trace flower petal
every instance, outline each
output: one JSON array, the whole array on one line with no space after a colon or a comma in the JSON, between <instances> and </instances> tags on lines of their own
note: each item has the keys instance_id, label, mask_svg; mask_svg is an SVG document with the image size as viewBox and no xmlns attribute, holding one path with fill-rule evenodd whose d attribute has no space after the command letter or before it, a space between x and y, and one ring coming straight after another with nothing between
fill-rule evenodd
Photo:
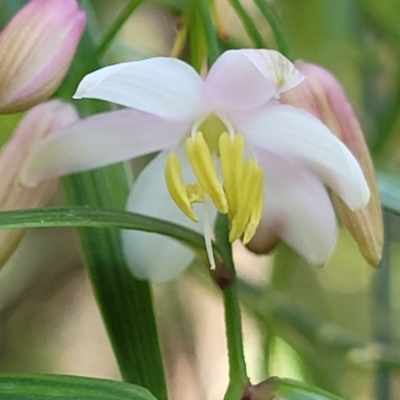
<instances>
[{"instance_id":1,"label":"flower petal","mask_svg":"<svg viewBox=\"0 0 400 400\"><path fill-rule=\"evenodd\" d=\"M222 54L213 65L205 81L207 90L209 95L216 107L222 110L246 110L261 106L274 97L278 97L281 92L295 86L301 82L302 78L292 63L278 52L270 50L263 50L245 49L243 50L229 50Z\"/></svg>"},{"instance_id":2,"label":"flower petal","mask_svg":"<svg viewBox=\"0 0 400 400\"><path fill-rule=\"evenodd\" d=\"M184 62L173 58L156 57L140 61L123 63L103 68L89 74L81 81L74 98L97 98L153 114L166 119L179 120L196 117L204 114L208 111L203 81L193 68Z\"/></svg>"},{"instance_id":3,"label":"flower petal","mask_svg":"<svg viewBox=\"0 0 400 400\"><path fill-rule=\"evenodd\" d=\"M90 117L68 126L43 141L29 159L22 176L24 185L33 186L45 179L70 173L88 170L122 161L163 149L173 147L190 127L189 123L167 121L151 115L135 110L120 110Z\"/></svg>"},{"instance_id":4,"label":"flower petal","mask_svg":"<svg viewBox=\"0 0 400 400\"><path fill-rule=\"evenodd\" d=\"M195 256L194 252L179 242L166 236L150 233L126 230L122 232L122 241L125 258L134 275L142 279L147 279L156 283L166 281L175 277L191 263ZM164 171L167 157L169 152L162 152L152 161L148 165L139 176L129 197L127 204L127 210L173 222L197 231L202 232L202 224L192 222L177 206L170 197L165 181ZM195 177L188 167L188 163L183 163L182 168L184 179L193 182ZM201 208L195 212L200 216Z\"/></svg>"},{"instance_id":5,"label":"flower petal","mask_svg":"<svg viewBox=\"0 0 400 400\"><path fill-rule=\"evenodd\" d=\"M250 250L262 250L265 244L267 248L275 234L288 244L312 264L319 266L326 262L333 249L337 236L335 215L328 195L322 183L302 166L279 157L275 154L263 150L256 152L265 169L265 207L262 221L254 237L248 246Z\"/></svg>"},{"instance_id":6,"label":"flower petal","mask_svg":"<svg viewBox=\"0 0 400 400\"><path fill-rule=\"evenodd\" d=\"M301 163L318 176L334 190L346 203L352 209L357 209L363 207L368 203L370 196L369 189L359 165L355 158L343 143L333 135L329 129L317 119L305 111L289 106L278 105L264 108L255 112L242 113L231 118L236 126L237 130L243 133L248 141L254 146L271 151L284 157Z\"/></svg>"}]
</instances>

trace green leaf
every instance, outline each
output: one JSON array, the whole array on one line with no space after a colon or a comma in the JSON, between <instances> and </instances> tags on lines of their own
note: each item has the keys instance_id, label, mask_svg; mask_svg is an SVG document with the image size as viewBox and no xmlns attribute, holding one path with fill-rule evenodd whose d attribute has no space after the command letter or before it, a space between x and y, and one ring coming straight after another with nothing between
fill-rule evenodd
<instances>
[{"instance_id":1,"label":"green leaf","mask_svg":"<svg viewBox=\"0 0 400 400\"><path fill-rule=\"evenodd\" d=\"M117 229L101 229L81 228L79 232L84 253L88 272L94 291L122 377L124 381L146 387L160 400L167 400L167 390L153 306L151 287L148 282L138 280L133 277L122 255L120 233ZM67 201L73 204L112 209L123 209L129 192L131 180L126 176L127 170L121 163L113 166L82 174L77 174L63 179ZM80 80L88 73L101 67L103 62L98 56L90 32L96 33L97 25L94 11L89 0L82 0L81 5L87 13L88 29L83 37L70 71L57 93L59 97L70 100ZM109 110L110 106L105 102L86 99L74 103L83 117L96 113Z\"/></svg>"},{"instance_id":2,"label":"green leaf","mask_svg":"<svg viewBox=\"0 0 400 400\"><path fill-rule=\"evenodd\" d=\"M377 173L378 180L378 184L381 198L382 206L388 210L400 216L400 178L395 176L384 173Z\"/></svg>"},{"instance_id":3,"label":"green leaf","mask_svg":"<svg viewBox=\"0 0 400 400\"><path fill-rule=\"evenodd\" d=\"M255 399L260 400L270 400L279 398L281 400L344 400L334 395L319 389L294 380L286 379L282 379L275 376L256 386L256 394Z\"/></svg>"},{"instance_id":4,"label":"green leaf","mask_svg":"<svg viewBox=\"0 0 400 400\"><path fill-rule=\"evenodd\" d=\"M101 209L87 206L69 206L67 207L60 207L37 209L30 209L0 212L0 229L21 228L72 227L107 228L114 228L138 230L162 234L173 238L190 247L200 253L205 253L205 247L203 235L189 229L173 223L142 215L125 211Z\"/></svg>"},{"instance_id":5,"label":"green leaf","mask_svg":"<svg viewBox=\"0 0 400 400\"><path fill-rule=\"evenodd\" d=\"M82 400L157 400L147 389L134 385L110 380L59 375L18 375L0 374L0 398L10 400L65 400L69 399Z\"/></svg>"}]
</instances>

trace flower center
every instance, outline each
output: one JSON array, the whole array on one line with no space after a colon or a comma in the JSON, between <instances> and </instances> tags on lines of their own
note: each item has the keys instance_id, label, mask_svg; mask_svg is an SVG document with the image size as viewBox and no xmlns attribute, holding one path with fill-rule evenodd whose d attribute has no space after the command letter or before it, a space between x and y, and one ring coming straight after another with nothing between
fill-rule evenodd
<instances>
[{"instance_id":1,"label":"flower center","mask_svg":"<svg viewBox=\"0 0 400 400\"><path fill-rule=\"evenodd\" d=\"M231 224L229 239L231 243L243 235L243 243L248 243L253 236L262 216L263 206L263 170L257 163L255 157L245 157L245 141L242 135L233 131L217 116L212 114L199 125L185 141L187 156L191 167L196 177L197 181L191 184L185 184L182 177L181 163L176 153L171 153L167 160L165 173L167 186L171 197L182 211L191 219L197 223L198 219L191 205L196 202L204 202L207 196L211 199L218 211L223 214L228 214Z\"/></svg>"}]
</instances>

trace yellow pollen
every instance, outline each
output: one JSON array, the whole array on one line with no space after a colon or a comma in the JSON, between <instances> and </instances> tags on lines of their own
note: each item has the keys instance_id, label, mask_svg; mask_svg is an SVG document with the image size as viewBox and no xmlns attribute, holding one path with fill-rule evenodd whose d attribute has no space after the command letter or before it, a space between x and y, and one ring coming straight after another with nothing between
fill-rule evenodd
<instances>
[{"instance_id":1,"label":"yellow pollen","mask_svg":"<svg viewBox=\"0 0 400 400\"><path fill-rule=\"evenodd\" d=\"M190 138L186 139L186 150L188 157L190 163L199 183L206 193L209 195L219 212L225 215L228 211L228 206L225 194L221 184L220 184L208 146L201 132L197 132L194 139Z\"/></svg>"},{"instance_id":2,"label":"yellow pollen","mask_svg":"<svg viewBox=\"0 0 400 400\"><path fill-rule=\"evenodd\" d=\"M195 222L198 222L198 218L192 209L191 202L188 195L188 191L185 186L183 182L180 162L177 156L172 152L168 157L166 165L165 174L167 186L170 194L172 198L179 207L189 218Z\"/></svg>"}]
</instances>

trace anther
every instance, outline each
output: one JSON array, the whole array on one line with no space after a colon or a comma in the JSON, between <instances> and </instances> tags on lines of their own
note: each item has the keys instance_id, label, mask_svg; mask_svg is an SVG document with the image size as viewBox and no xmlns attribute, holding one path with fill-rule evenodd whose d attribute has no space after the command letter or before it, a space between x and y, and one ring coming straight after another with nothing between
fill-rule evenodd
<instances>
[{"instance_id":1,"label":"anther","mask_svg":"<svg viewBox=\"0 0 400 400\"><path fill-rule=\"evenodd\" d=\"M258 185L258 192L256 202L251 213L250 217L249 222L244 232L243 239L243 244L248 244L253 237L260 222L262 217L264 205L264 201L263 178L263 172L260 166L258 172L260 181L260 185Z\"/></svg>"},{"instance_id":2,"label":"anther","mask_svg":"<svg viewBox=\"0 0 400 400\"><path fill-rule=\"evenodd\" d=\"M242 192L244 195L241 199L238 211L235 217L233 219L229 239L232 242L239 238L247 228L251 220L252 214L257 206L260 208L259 204L260 198L260 191L262 191L263 175L263 171L261 167L257 166L254 159L250 159L244 166L242 186ZM251 232L253 229L249 228L249 232L246 236L246 239L251 238L255 231ZM259 211L255 214L261 214ZM254 216L258 218L258 215Z\"/></svg>"},{"instance_id":3,"label":"anther","mask_svg":"<svg viewBox=\"0 0 400 400\"><path fill-rule=\"evenodd\" d=\"M238 210L241 192L242 190L243 166L244 150L245 143L242 135L236 134L232 140L228 133L225 132L221 134L219 141L219 149L224 187L229 209L228 213L231 219L235 216Z\"/></svg>"},{"instance_id":4,"label":"anther","mask_svg":"<svg viewBox=\"0 0 400 400\"><path fill-rule=\"evenodd\" d=\"M191 206L191 203L188 196L187 190L183 182L180 162L178 157L172 152L168 157L166 164L165 174L166 182L169 192L172 198L181 210L191 219L195 222L199 220L197 216L194 212Z\"/></svg>"},{"instance_id":5,"label":"anther","mask_svg":"<svg viewBox=\"0 0 400 400\"><path fill-rule=\"evenodd\" d=\"M190 138L186 139L186 150L190 164L200 184L206 193L209 195L219 212L226 214L228 211L228 206L225 194L221 184L220 184L209 149L202 133L198 132L194 139Z\"/></svg>"}]
</instances>

